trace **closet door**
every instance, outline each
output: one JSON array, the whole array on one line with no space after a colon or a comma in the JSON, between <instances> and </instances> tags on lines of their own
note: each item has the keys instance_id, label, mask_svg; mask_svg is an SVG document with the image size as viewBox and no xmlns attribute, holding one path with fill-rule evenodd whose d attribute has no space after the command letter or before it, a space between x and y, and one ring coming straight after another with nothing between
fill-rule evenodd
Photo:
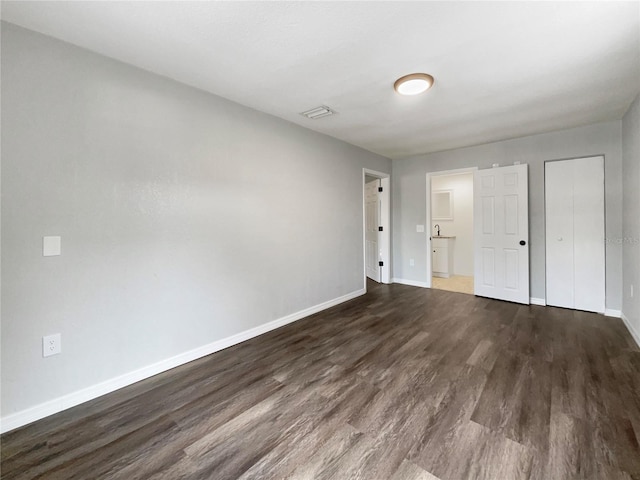
<instances>
[{"instance_id":1,"label":"closet door","mask_svg":"<svg viewBox=\"0 0 640 480\"><path fill-rule=\"evenodd\" d=\"M574 233L574 274L576 278L574 292L576 309L604 313L605 309L605 210L604 187L604 157L593 157L575 161L574 166L574 213L573 217Z\"/></svg>"},{"instance_id":2,"label":"closet door","mask_svg":"<svg viewBox=\"0 0 640 480\"><path fill-rule=\"evenodd\" d=\"M574 308L574 268L573 239L573 208L574 204L573 191L573 164L569 161L555 161L545 163L545 204L546 226L546 304L568 308Z\"/></svg>"},{"instance_id":3,"label":"closet door","mask_svg":"<svg viewBox=\"0 0 640 480\"><path fill-rule=\"evenodd\" d=\"M604 158L600 156L570 160L547 162L545 166L546 267L546 304L556 306L598 312L605 312L605 247L604 240L605 232L604 209Z\"/></svg>"}]
</instances>

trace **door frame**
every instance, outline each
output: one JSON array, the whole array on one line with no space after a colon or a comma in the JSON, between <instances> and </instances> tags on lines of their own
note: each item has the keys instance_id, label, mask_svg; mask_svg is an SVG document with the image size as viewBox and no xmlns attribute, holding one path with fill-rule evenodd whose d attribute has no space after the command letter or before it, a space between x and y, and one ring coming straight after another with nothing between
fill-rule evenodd
<instances>
[{"instance_id":1,"label":"door frame","mask_svg":"<svg viewBox=\"0 0 640 480\"><path fill-rule=\"evenodd\" d=\"M462 174L472 173L478 170L477 166L469 167L450 170L438 171L430 172L426 173L426 216L425 229L426 239L425 243L426 253L426 271L427 277L425 283L425 288L432 288L432 278L433 274L432 269L432 261L431 254L432 250L431 213L431 181L432 177L457 175Z\"/></svg>"},{"instance_id":2,"label":"door frame","mask_svg":"<svg viewBox=\"0 0 640 480\"><path fill-rule=\"evenodd\" d=\"M367 280L366 267L366 210L365 187L365 177L368 176L378 178L383 189L381 193L382 199L380 211L380 222L383 227L383 231L378 234L378 247L381 252L380 258L383 263L380 274L381 283L387 284L391 284L391 260L390 247L391 241L390 194L391 174L363 168L361 184L362 188L362 232L363 262L363 287L366 293Z\"/></svg>"}]
</instances>

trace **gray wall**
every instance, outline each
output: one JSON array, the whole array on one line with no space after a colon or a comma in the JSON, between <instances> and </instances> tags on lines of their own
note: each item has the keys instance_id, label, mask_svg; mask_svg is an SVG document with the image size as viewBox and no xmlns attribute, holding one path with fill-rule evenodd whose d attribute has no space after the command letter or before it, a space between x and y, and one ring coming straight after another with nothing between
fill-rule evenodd
<instances>
[{"instance_id":1,"label":"gray wall","mask_svg":"<svg viewBox=\"0 0 640 480\"><path fill-rule=\"evenodd\" d=\"M640 95L635 100L623 119L622 124L623 180L623 303L622 312L630 322L637 336L640 336ZM630 296L630 286L634 285L634 298Z\"/></svg>"},{"instance_id":2,"label":"gray wall","mask_svg":"<svg viewBox=\"0 0 640 480\"><path fill-rule=\"evenodd\" d=\"M362 167L389 173L391 166L388 159L175 82L9 24L2 25L2 412L5 416L363 288ZM63 354L42 359L41 336L61 332ZM42 258L42 236L62 235L62 256Z\"/></svg>"},{"instance_id":3,"label":"gray wall","mask_svg":"<svg viewBox=\"0 0 640 480\"><path fill-rule=\"evenodd\" d=\"M426 216L426 173L469 167L487 168L496 163L505 166L517 161L529 165L530 260L531 296L537 298L545 298L544 206L544 161L605 154L605 166L606 236L610 238L620 238L622 231L622 180L621 121L615 121L466 148L418 156L393 162L393 277L422 282L426 281L426 233L416 233L416 224L424 224ZM606 308L620 310L622 303L621 292L622 246L612 241L606 246ZM415 258L415 267L409 267L409 258Z\"/></svg>"}]
</instances>

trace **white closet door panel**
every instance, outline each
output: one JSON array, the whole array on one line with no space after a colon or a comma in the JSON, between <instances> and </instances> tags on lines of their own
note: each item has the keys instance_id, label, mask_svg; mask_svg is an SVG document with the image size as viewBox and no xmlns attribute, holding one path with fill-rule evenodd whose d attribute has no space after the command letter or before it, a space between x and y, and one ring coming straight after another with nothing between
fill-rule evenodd
<instances>
[{"instance_id":1,"label":"white closet door panel","mask_svg":"<svg viewBox=\"0 0 640 480\"><path fill-rule=\"evenodd\" d=\"M575 284L574 293L576 309L597 312L605 312L605 250L604 245L605 229L604 206L604 157L591 157L575 161L574 176L574 266Z\"/></svg>"},{"instance_id":2,"label":"white closet door panel","mask_svg":"<svg viewBox=\"0 0 640 480\"><path fill-rule=\"evenodd\" d=\"M550 305L596 312L605 312L605 250L604 246L605 226L604 199L604 157L590 157L570 160L547 162L545 166L546 267L546 303Z\"/></svg>"},{"instance_id":3,"label":"white closet door panel","mask_svg":"<svg viewBox=\"0 0 640 480\"><path fill-rule=\"evenodd\" d=\"M574 267L573 236L573 164L569 161L546 162L545 169L545 201L546 223L546 303L550 305L568 308L574 308Z\"/></svg>"}]
</instances>

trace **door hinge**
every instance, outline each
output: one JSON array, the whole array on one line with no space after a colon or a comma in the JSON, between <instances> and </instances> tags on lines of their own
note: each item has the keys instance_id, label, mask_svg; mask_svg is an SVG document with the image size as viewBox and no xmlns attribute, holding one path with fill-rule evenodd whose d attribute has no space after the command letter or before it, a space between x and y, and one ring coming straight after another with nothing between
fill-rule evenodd
<instances>
[{"instance_id":1,"label":"door hinge","mask_svg":"<svg viewBox=\"0 0 640 480\"><path fill-rule=\"evenodd\" d=\"M383 187L378 187L378 192L383 192Z\"/></svg>"},{"instance_id":2,"label":"door hinge","mask_svg":"<svg viewBox=\"0 0 640 480\"><path fill-rule=\"evenodd\" d=\"M379 261L379 265L380 267L384 266L383 261Z\"/></svg>"},{"instance_id":3,"label":"door hinge","mask_svg":"<svg viewBox=\"0 0 640 480\"><path fill-rule=\"evenodd\" d=\"M378 231L382 232L383 230L383 226L379 226L378 229Z\"/></svg>"}]
</instances>

